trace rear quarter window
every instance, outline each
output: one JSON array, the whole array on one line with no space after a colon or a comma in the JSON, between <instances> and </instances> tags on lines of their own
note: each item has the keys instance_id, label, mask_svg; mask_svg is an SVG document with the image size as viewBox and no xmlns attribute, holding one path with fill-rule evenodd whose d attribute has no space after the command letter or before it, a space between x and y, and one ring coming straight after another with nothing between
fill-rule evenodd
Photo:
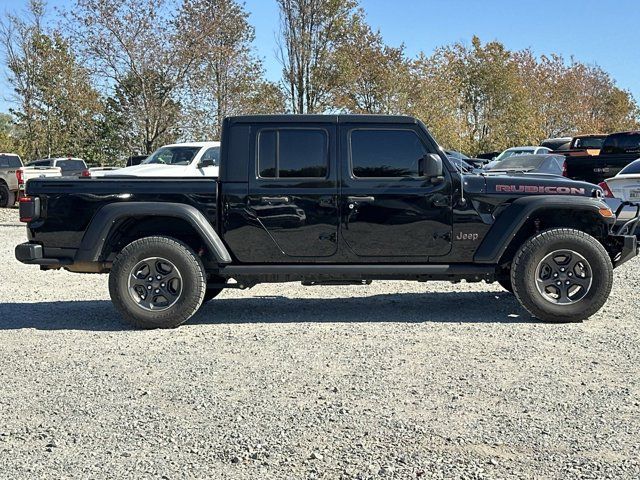
<instances>
[{"instance_id":1,"label":"rear quarter window","mask_svg":"<svg viewBox=\"0 0 640 480\"><path fill-rule=\"evenodd\" d=\"M23 166L22 162L19 156L15 155L0 155L0 168L19 168Z\"/></svg>"},{"instance_id":2,"label":"rear quarter window","mask_svg":"<svg viewBox=\"0 0 640 480\"><path fill-rule=\"evenodd\" d=\"M602 148L602 153L640 153L640 133L629 133L625 134L617 134L611 135L605 139Z\"/></svg>"},{"instance_id":3,"label":"rear quarter window","mask_svg":"<svg viewBox=\"0 0 640 480\"><path fill-rule=\"evenodd\" d=\"M56 163L56 166L60 167L62 169L73 169L80 170L86 168L86 165L84 161L80 160L61 160Z\"/></svg>"}]
</instances>

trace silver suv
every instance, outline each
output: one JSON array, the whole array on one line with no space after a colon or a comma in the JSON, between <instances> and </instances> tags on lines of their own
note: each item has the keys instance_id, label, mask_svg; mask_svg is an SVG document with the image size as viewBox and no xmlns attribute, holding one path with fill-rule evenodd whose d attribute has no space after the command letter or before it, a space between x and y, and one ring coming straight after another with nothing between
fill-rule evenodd
<instances>
[{"instance_id":1,"label":"silver suv","mask_svg":"<svg viewBox=\"0 0 640 480\"><path fill-rule=\"evenodd\" d=\"M18 154L0 153L0 207L10 207L14 205L18 191L18 182L16 174L16 171L24 165Z\"/></svg>"}]
</instances>

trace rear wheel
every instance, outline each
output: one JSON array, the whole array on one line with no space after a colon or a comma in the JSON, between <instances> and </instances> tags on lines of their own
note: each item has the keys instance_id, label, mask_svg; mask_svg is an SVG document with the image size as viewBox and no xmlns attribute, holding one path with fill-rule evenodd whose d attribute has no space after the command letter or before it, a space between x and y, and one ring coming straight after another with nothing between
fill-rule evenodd
<instances>
[{"instance_id":1,"label":"rear wheel","mask_svg":"<svg viewBox=\"0 0 640 480\"><path fill-rule=\"evenodd\" d=\"M201 260L188 245L172 238L156 236L139 239L126 246L115 259L109 278L109 288L112 301L123 317L135 326L142 328L173 328L187 321L198 309L202 303L206 292L206 276Z\"/></svg>"},{"instance_id":2,"label":"rear wheel","mask_svg":"<svg viewBox=\"0 0 640 480\"><path fill-rule=\"evenodd\" d=\"M611 291L613 280L613 267L607 252L597 239L581 231L572 229L550 229L530 238L517 252L512 265L511 277L514 293L522 305L533 315L541 320L553 322L570 322L583 320L594 314L604 305Z\"/></svg>"}]
</instances>

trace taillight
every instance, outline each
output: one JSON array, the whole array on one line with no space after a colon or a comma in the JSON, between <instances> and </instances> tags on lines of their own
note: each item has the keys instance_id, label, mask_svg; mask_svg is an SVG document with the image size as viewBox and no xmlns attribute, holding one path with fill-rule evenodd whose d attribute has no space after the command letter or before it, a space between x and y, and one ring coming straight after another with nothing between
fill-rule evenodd
<instances>
[{"instance_id":1,"label":"taillight","mask_svg":"<svg viewBox=\"0 0 640 480\"><path fill-rule=\"evenodd\" d=\"M21 169L17 169L16 172L16 177L19 185L23 183L24 176L23 178L23 172Z\"/></svg>"},{"instance_id":2,"label":"taillight","mask_svg":"<svg viewBox=\"0 0 640 480\"><path fill-rule=\"evenodd\" d=\"M604 192L604 196L608 198L614 198L614 196L607 183L605 181L598 183L598 186L602 188Z\"/></svg>"},{"instance_id":3,"label":"taillight","mask_svg":"<svg viewBox=\"0 0 640 480\"><path fill-rule=\"evenodd\" d=\"M562 176L567 177L568 177L567 167L567 163L568 162L564 161L562 167Z\"/></svg>"},{"instance_id":4,"label":"taillight","mask_svg":"<svg viewBox=\"0 0 640 480\"><path fill-rule=\"evenodd\" d=\"M86 170L83 170L80 176L83 177L91 177L91 173L88 169L84 169Z\"/></svg>"},{"instance_id":5,"label":"taillight","mask_svg":"<svg viewBox=\"0 0 640 480\"><path fill-rule=\"evenodd\" d=\"M30 222L39 218L40 214L40 199L36 197L23 196L19 200L19 205L20 221L26 223Z\"/></svg>"}]
</instances>

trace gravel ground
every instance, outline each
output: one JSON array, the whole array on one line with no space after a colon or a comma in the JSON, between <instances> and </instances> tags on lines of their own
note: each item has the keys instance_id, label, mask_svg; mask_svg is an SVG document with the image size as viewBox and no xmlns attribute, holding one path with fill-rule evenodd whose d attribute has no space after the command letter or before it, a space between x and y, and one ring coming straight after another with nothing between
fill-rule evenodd
<instances>
[{"instance_id":1,"label":"gravel ground","mask_svg":"<svg viewBox=\"0 0 640 480\"><path fill-rule=\"evenodd\" d=\"M182 328L171 331L133 331L122 324L108 298L106 276L45 272L19 264L13 259L13 247L25 238L24 228L16 225L16 210L0 210L0 478L222 478L226 479L319 478L640 478L640 326L638 322L638 260L618 269L612 296L603 310L587 322L567 325L545 325L530 318L511 296L493 285L471 284L380 282L364 287L302 287L298 285L264 285L245 292L227 290Z\"/></svg>"}]
</instances>

